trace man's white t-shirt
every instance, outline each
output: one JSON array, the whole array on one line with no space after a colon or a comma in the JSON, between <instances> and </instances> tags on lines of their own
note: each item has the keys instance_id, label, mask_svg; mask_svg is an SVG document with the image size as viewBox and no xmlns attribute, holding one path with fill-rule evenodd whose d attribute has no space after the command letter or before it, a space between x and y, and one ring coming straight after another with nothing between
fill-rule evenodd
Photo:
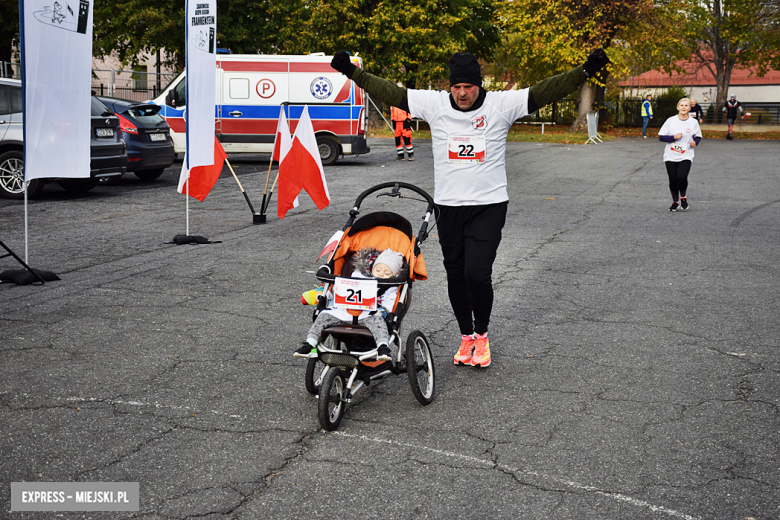
<instances>
[{"instance_id":1,"label":"man's white t-shirt","mask_svg":"<svg viewBox=\"0 0 780 520\"><path fill-rule=\"evenodd\" d=\"M450 92L407 89L407 97L411 115L430 123L434 164L434 202L445 206L482 205L508 201L505 156L507 134L514 121L528 115L528 88L516 91L488 92L482 106L476 110L465 112L454 109L450 103Z\"/></svg>"},{"instance_id":2,"label":"man's white t-shirt","mask_svg":"<svg viewBox=\"0 0 780 520\"><path fill-rule=\"evenodd\" d=\"M698 121L694 118L689 116L687 120L682 120L676 115L667 119L661 128L658 134L660 136L672 136L681 133L683 137L671 143L664 142L664 149L663 162L679 162L685 160L692 160L694 157L694 148L689 145L695 137L702 137L701 130Z\"/></svg>"}]
</instances>

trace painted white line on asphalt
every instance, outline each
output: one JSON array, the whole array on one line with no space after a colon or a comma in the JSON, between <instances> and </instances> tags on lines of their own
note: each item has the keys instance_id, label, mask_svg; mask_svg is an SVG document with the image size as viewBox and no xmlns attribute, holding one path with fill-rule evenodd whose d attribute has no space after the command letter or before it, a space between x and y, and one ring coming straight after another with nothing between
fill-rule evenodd
<instances>
[{"instance_id":1,"label":"painted white line on asphalt","mask_svg":"<svg viewBox=\"0 0 780 520\"><path fill-rule=\"evenodd\" d=\"M381 443L431 452L447 457L456 458L513 473L523 474L562 484L576 490L585 491L628 503L660 513L685 520L701 520L700 518L692 516L661 506L657 506L641 500L618 493L604 491L594 487L563 479L558 478L532 471L514 468L501 464L497 464L491 461L453 452L385 439L341 432L333 432L334 435L357 439L370 442ZM165 408L193 412L198 410L185 406L164 405L156 402L152 403L94 398L71 397L62 399L69 402L99 402L120 405L144 407ZM239 419L246 419L246 416L229 414L213 410L209 413Z\"/></svg>"},{"instance_id":2,"label":"painted white line on asphalt","mask_svg":"<svg viewBox=\"0 0 780 520\"><path fill-rule=\"evenodd\" d=\"M115 405L121 405L143 407L165 408L169 409L186 411L191 412L199 412L191 407L181 406L164 405L156 402L154 403L148 403L137 401L128 401L108 399L73 397L69 398L60 398L57 400L64 400L70 402L100 402ZM246 416L229 414L211 409L210 414L225 416L231 418L246 419Z\"/></svg>"},{"instance_id":3,"label":"painted white line on asphalt","mask_svg":"<svg viewBox=\"0 0 780 520\"><path fill-rule=\"evenodd\" d=\"M700 520L700 518L692 516L661 506L657 506L635 498L618 493L604 491L597 488L572 481L558 478L532 471L518 469L501 464L497 464L491 461L471 456L392 440L340 432L332 432L332 434L369 442L381 443L431 452L447 457L455 458L512 473L523 474L562 484L573 489L589 492L619 501L628 503L660 513L686 520Z\"/></svg>"}]
</instances>

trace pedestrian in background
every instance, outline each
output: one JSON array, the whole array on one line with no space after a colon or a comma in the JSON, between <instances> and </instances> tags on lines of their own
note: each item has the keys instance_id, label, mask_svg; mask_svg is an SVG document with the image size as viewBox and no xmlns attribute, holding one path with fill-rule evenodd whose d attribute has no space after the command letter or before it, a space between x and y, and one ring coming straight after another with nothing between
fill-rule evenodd
<instances>
[{"instance_id":1,"label":"pedestrian in background","mask_svg":"<svg viewBox=\"0 0 780 520\"><path fill-rule=\"evenodd\" d=\"M694 149L699 143L702 137L698 121L689 115L691 108L689 98L683 98L677 103L678 115L668 118L659 132L659 140L664 142L664 151L663 158L669 178L669 186L673 200L669 210L674 212L678 209L687 210L689 206L687 197L688 177L694 156Z\"/></svg>"},{"instance_id":2,"label":"pedestrian in background","mask_svg":"<svg viewBox=\"0 0 780 520\"><path fill-rule=\"evenodd\" d=\"M741 103L737 101L735 94L731 94L729 102L728 100L721 111L726 112L727 116L728 131L727 138L729 140L733 140L733 126L738 116L741 120L743 109Z\"/></svg>"},{"instance_id":3,"label":"pedestrian in background","mask_svg":"<svg viewBox=\"0 0 780 520\"><path fill-rule=\"evenodd\" d=\"M647 139L646 130L650 120L653 116L652 108L651 103L652 96L649 94L647 94L641 106L641 115L643 119L643 125L642 132L643 138Z\"/></svg>"},{"instance_id":4,"label":"pedestrian in background","mask_svg":"<svg viewBox=\"0 0 780 520\"><path fill-rule=\"evenodd\" d=\"M414 152L411 139L412 135L411 128L411 115L407 112L397 107L391 106L391 119L393 125L396 149L397 153L396 160L404 160L404 147L406 148L407 160L411 161L414 160Z\"/></svg>"},{"instance_id":5,"label":"pedestrian in background","mask_svg":"<svg viewBox=\"0 0 780 520\"><path fill-rule=\"evenodd\" d=\"M698 121L700 125L704 122L704 116L702 107L698 104L696 98L690 98L691 108L689 115Z\"/></svg>"}]
</instances>

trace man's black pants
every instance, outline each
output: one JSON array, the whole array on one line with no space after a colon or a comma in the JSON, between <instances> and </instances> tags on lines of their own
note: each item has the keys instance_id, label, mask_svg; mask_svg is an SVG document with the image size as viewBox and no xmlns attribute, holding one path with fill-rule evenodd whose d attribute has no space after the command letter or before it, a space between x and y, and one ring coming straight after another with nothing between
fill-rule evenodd
<instances>
[{"instance_id":1,"label":"man's black pants","mask_svg":"<svg viewBox=\"0 0 780 520\"><path fill-rule=\"evenodd\" d=\"M469 206L439 206L441 212L438 219L439 241L442 249L448 285L448 295L462 334L469 335L475 332L481 334L487 332L493 303L492 268L501 239L501 232L506 220L508 202L487 205Z\"/></svg>"}]
</instances>

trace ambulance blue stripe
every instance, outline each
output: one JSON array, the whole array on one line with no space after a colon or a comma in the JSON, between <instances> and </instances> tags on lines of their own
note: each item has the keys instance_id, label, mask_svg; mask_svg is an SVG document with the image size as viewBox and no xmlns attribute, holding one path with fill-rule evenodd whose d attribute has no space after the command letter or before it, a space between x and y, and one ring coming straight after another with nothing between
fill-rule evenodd
<instances>
[{"instance_id":1,"label":"ambulance blue stripe","mask_svg":"<svg viewBox=\"0 0 780 520\"><path fill-rule=\"evenodd\" d=\"M351 120L358 119L363 106L323 106L309 105L309 113L312 120ZM229 105L222 105L222 111L223 119L231 119L230 112L237 111L242 112L241 119L247 118L256 119L278 119L280 107L271 105L263 106ZM160 113L164 117L183 117L184 110L164 105ZM303 111L303 106L295 105L286 107L286 114L289 119L299 119ZM215 107L215 117L218 117L217 107Z\"/></svg>"}]
</instances>

